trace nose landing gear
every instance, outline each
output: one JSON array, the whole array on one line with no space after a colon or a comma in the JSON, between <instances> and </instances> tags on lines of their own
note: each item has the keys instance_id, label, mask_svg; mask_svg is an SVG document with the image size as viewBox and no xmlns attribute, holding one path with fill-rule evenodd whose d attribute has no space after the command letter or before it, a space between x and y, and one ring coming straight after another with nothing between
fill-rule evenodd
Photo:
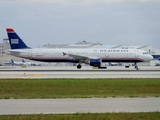
<instances>
[{"instance_id":1,"label":"nose landing gear","mask_svg":"<svg viewBox=\"0 0 160 120\"><path fill-rule=\"evenodd\" d=\"M135 63L135 69L138 70L139 70L139 69L136 62Z\"/></svg>"}]
</instances>

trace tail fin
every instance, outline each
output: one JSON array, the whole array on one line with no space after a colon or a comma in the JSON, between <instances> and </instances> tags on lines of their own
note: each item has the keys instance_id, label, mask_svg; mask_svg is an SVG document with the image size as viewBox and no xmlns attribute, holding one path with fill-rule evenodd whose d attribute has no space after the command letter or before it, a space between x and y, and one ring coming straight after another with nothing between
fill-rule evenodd
<instances>
[{"instance_id":1,"label":"tail fin","mask_svg":"<svg viewBox=\"0 0 160 120\"><path fill-rule=\"evenodd\" d=\"M12 28L7 28L6 30L7 32L10 45L11 49L24 49L29 48L22 40L14 31Z\"/></svg>"},{"instance_id":2,"label":"tail fin","mask_svg":"<svg viewBox=\"0 0 160 120\"><path fill-rule=\"evenodd\" d=\"M22 62L25 63L24 59L22 59Z\"/></svg>"},{"instance_id":3,"label":"tail fin","mask_svg":"<svg viewBox=\"0 0 160 120\"><path fill-rule=\"evenodd\" d=\"M11 61L12 67L14 64L14 60L12 58Z\"/></svg>"}]
</instances>

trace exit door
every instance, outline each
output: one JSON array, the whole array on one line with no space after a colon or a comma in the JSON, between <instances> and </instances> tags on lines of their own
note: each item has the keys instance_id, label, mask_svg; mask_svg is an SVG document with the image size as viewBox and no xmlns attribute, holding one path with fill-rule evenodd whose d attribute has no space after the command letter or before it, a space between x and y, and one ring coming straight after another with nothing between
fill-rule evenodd
<instances>
[{"instance_id":1,"label":"exit door","mask_svg":"<svg viewBox=\"0 0 160 120\"><path fill-rule=\"evenodd\" d=\"M137 50L135 50L135 56L136 58L139 57L139 51Z\"/></svg>"}]
</instances>

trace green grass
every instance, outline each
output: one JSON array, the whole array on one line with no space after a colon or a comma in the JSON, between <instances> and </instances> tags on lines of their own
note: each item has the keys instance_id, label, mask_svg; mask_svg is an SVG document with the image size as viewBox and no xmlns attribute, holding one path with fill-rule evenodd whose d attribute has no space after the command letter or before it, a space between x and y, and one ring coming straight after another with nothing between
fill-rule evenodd
<instances>
[{"instance_id":1,"label":"green grass","mask_svg":"<svg viewBox=\"0 0 160 120\"><path fill-rule=\"evenodd\" d=\"M12 79L5 79L0 80L0 99L8 99L12 98L16 99L21 98L30 98L28 99L37 98L81 98L102 97L152 97L160 97L160 79L153 79L149 78L145 79L141 79L137 78L139 79L16 79L18 80Z\"/></svg>"},{"instance_id":2,"label":"green grass","mask_svg":"<svg viewBox=\"0 0 160 120\"><path fill-rule=\"evenodd\" d=\"M147 113L105 113L97 114L99 113L90 114L92 113L83 114L79 113L73 114L61 114L53 115L55 114L46 115L42 114L38 115L6 115L0 116L0 120L159 120L160 118L160 112L147 112L149 113L145 112Z\"/></svg>"}]
</instances>

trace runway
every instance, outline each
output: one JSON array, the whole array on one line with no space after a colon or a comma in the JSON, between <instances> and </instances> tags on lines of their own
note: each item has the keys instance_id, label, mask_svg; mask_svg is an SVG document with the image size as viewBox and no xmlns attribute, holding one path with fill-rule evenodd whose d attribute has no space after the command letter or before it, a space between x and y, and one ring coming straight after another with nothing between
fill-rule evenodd
<instances>
[{"instance_id":1,"label":"runway","mask_svg":"<svg viewBox=\"0 0 160 120\"><path fill-rule=\"evenodd\" d=\"M79 70L75 68L77 67L75 66L63 66L65 67L59 66L35 66L33 67L29 66L26 68L22 68L19 66L15 67L11 67L9 68L5 67L1 67L0 70L0 78L160 78L160 67L158 66L141 66L139 70L138 71L133 68L135 67L125 68L122 66L107 67L109 68L107 69L92 69L92 67L86 66L82 67L84 68Z\"/></svg>"},{"instance_id":2,"label":"runway","mask_svg":"<svg viewBox=\"0 0 160 120\"><path fill-rule=\"evenodd\" d=\"M70 98L66 99L10 99L6 100L2 99L0 101L0 115L15 114L56 114L75 113L99 113L118 112L147 112L160 111L160 98L91 98L79 99Z\"/></svg>"}]
</instances>

